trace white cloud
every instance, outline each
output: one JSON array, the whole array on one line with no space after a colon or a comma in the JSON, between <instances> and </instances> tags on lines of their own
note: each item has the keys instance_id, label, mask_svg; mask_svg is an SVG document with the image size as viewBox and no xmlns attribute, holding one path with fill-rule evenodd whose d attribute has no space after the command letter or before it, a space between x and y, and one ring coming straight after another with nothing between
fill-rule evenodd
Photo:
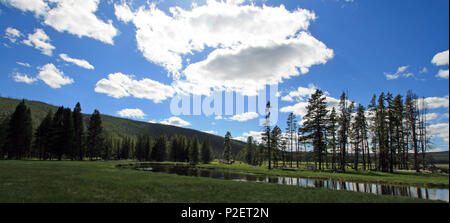
<instances>
[{"instance_id":1,"label":"white cloud","mask_svg":"<svg viewBox=\"0 0 450 223\"><path fill-rule=\"evenodd\" d=\"M386 72L383 74L385 75L387 80L391 80L398 79L400 77L405 77L405 78L413 76L414 75L410 72L406 72L406 71L409 66L400 66L394 74Z\"/></svg>"},{"instance_id":2,"label":"white cloud","mask_svg":"<svg viewBox=\"0 0 450 223\"><path fill-rule=\"evenodd\" d=\"M143 98L151 100L156 103L159 103L173 96L174 92L173 88L156 81L146 78L139 80L133 80L134 76L120 73L108 74L108 78L104 78L98 81L96 84L95 92L104 93L115 98L120 98L125 97L132 96L136 98Z\"/></svg>"},{"instance_id":3,"label":"white cloud","mask_svg":"<svg viewBox=\"0 0 450 223\"><path fill-rule=\"evenodd\" d=\"M112 25L112 21L110 20L106 23L98 18L94 13L97 11L99 0L84 0L82 5L78 0L59 0L56 7L51 9L46 15L44 23L52 27L60 32L66 31L71 34L81 37L86 36L100 41L109 44L113 45L113 39L118 33L117 29Z\"/></svg>"},{"instance_id":4,"label":"white cloud","mask_svg":"<svg viewBox=\"0 0 450 223\"><path fill-rule=\"evenodd\" d=\"M300 9L290 12L282 5L278 7L249 5L241 5L242 1L234 2L219 2L211 0L200 6L194 4L191 10L185 10L178 7L169 8L171 14L167 14L152 4L147 8L143 6L133 11L124 3L115 5L116 17L123 22L133 22L136 28L136 37L138 48L147 60L162 66L177 79L183 75L187 78L181 82L176 82L179 89L196 94L209 94L211 88L215 90L222 89L235 90L248 95L253 95L266 84L278 83L293 76L306 73L311 66L324 63L333 57L333 51L306 32L311 21L316 18L315 14L309 10ZM182 56L192 54L203 51L207 46L214 49L205 60L197 62L192 61L182 73Z\"/></svg>"},{"instance_id":5,"label":"white cloud","mask_svg":"<svg viewBox=\"0 0 450 223\"><path fill-rule=\"evenodd\" d=\"M436 65L436 66L440 66L449 65L449 50L447 50L436 54L433 58L431 62L432 63Z\"/></svg>"},{"instance_id":6,"label":"white cloud","mask_svg":"<svg viewBox=\"0 0 450 223\"><path fill-rule=\"evenodd\" d=\"M22 36L22 33L18 30L16 29L11 27L7 27L5 31L5 38L9 39L11 43L15 43L17 39L18 38Z\"/></svg>"},{"instance_id":7,"label":"white cloud","mask_svg":"<svg viewBox=\"0 0 450 223\"><path fill-rule=\"evenodd\" d=\"M256 95L258 90L264 88L266 84L274 84L282 82L283 79L288 79L294 76L307 73L309 69L312 65L326 63L327 60L333 57L333 51L327 48L324 44L305 32L301 32L296 38L266 44L257 46L243 46L231 49L218 49L209 54L206 60L196 63L192 63L185 69L184 73L187 81L196 85L210 87L216 90L227 90L236 91L246 95Z\"/></svg>"},{"instance_id":8,"label":"white cloud","mask_svg":"<svg viewBox=\"0 0 450 223\"><path fill-rule=\"evenodd\" d=\"M76 0L5 0L1 0L2 3L15 7L23 11L27 11L34 12L38 17L42 16L44 19L44 24L48 25L60 32L66 32L80 37L84 36L95 39L108 44L113 44L113 38L118 34L118 30L113 26L111 19L106 22L101 20L94 14L98 8L99 0L83 0L82 4Z\"/></svg>"},{"instance_id":9,"label":"white cloud","mask_svg":"<svg viewBox=\"0 0 450 223\"><path fill-rule=\"evenodd\" d=\"M30 12L34 12L36 16L41 16L45 14L49 9L48 5L42 0L0 0L3 4L17 8L25 12L30 11Z\"/></svg>"},{"instance_id":10,"label":"white cloud","mask_svg":"<svg viewBox=\"0 0 450 223\"><path fill-rule=\"evenodd\" d=\"M258 117L258 114L255 112L245 112L247 113L238 114L233 116L228 119L233 120L240 122L244 122L249 120L254 119Z\"/></svg>"},{"instance_id":11,"label":"white cloud","mask_svg":"<svg viewBox=\"0 0 450 223\"><path fill-rule=\"evenodd\" d=\"M20 62L16 62L17 64L25 67L30 67L32 66L28 63Z\"/></svg>"},{"instance_id":12,"label":"white cloud","mask_svg":"<svg viewBox=\"0 0 450 223\"><path fill-rule=\"evenodd\" d=\"M122 117L138 118L143 119L146 115L142 110L137 108L133 109L132 109L126 108L128 109L123 109L117 112L118 115Z\"/></svg>"},{"instance_id":13,"label":"white cloud","mask_svg":"<svg viewBox=\"0 0 450 223\"><path fill-rule=\"evenodd\" d=\"M233 137L233 139L242 141L246 142L248 137L251 136L253 137L253 140L259 143L263 142L262 141L262 136L263 132L255 131L251 131L247 132L244 132L242 135L242 136Z\"/></svg>"},{"instance_id":14,"label":"white cloud","mask_svg":"<svg viewBox=\"0 0 450 223\"><path fill-rule=\"evenodd\" d=\"M317 87L312 84L309 84L308 88L303 87L299 86L297 90L289 92L289 94L281 98L281 100L286 101L294 101L294 98L296 98L299 100L304 100L305 97L309 97L311 95L316 91Z\"/></svg>"},{"instance_id":15,"label":"white cloud","mask_svg":"<svg viewBox=\"0 0 450 223\"><path fill-rule=\"evenodd\" d=\"M48 85L53 88L59 88L64 85L71 84L75 81L71 78L66 76L65 77L63 72L57 69L53 64L49 63L40 68L39 67L40 71L37 77L37 78L42 80Z\"/></svg>"},{"instance_id":16,"label":"white cloud","mask_svg":"<svg viewBox=\"0 0 450 223\"><path fill-rule=\"evenodd\" d=\"M160 122L162 124L171 125L180 127L189 126L190 124L190 123L176 116L173 116Z\"/></svg>"},{"instance_id":17,"label":"white cloud","mask_svg":"<svg viewBox=\"0 0 450 223\"><path fill-rule=\"evenodd\" d=\"M52 55L52 50L56 49L55 48L54 46L50 44L50 39L42 29L35 29L35 33L33 34L28 34L28 39L24 40L23 39L23 43L29 46L33 46L44 54L50 56Z\"/></svg>"},{"instance_id":18,"label":"white cloud","mask_svg":"<svg viewBox=\"0 0 450 223\"><path fill-rule=\"evenodd\" d=\"M28 84L30 84L36 81L38 79L31 77L30 77L26 74L15 73L14 77L13 77L15 82L20 82Z\"/></svg>"},{"instance_id":19,"label":"white cloud","mask_svg":"<svg viewBox=\"0 0 450 223\"><path fill-rule=\"evenodd\" d=\"M429 121L434 120L439 117L439 114L437 113L427 113L425 116L426 120Z\"/></svg>"},{"instance_id":20,"label":"white cloud","mask_svg":"<svg viewBox=\"0 0 450 223\"><path fill-rule=\"evenodd\" d=\"M221 120L224 118L220 115L217 115L217 117L216 115L214 119L217 120Z\"/></svg>"},{"instance_id":21,"label":"white cloud","mask_svg":"<svg viewBox=\"0 0 450 223\"><path fill-rule=\"evenodd\" d=\"M442 97L429 97L425 98L425 103L427 108L431 109L442 108L440 107L447 108L449 107L449 95ZM420 109L421 109L422 104L420 101L419 105Z\"/></svg>"},{"instance_id":22,"label":"white cloud","mask_svg":"<svg viewBox=\"0 0 450 223\"><path fill-rule=\"evenodd\" d=\"M291 101L297 101L297 103L293 105L287 106L280 108L280 112L284 112L288 113L293 112L298 118L302 118L307 112L308 100L312 94L316 91L317 87L312 84L308 84L308 88L302 87L298 87L298 89L294 91L289 92L288 96L293 100ZM324 94L327 104L328 108L330 109L333 107L337 107L339 104L339 99L334 98L330 96L328 96L328 92L324 92ZM347 102L351 103L350 101Z\"/></svg>"},{"instance_id":23,"label":"white cloud","mask_svg":"<svg viewBox=\"0 0 450 223\"><path fill-rule=\"evenodd\" d=\"M430 134L435 135L438 137L442 138L444 141L448 143L449 141L449 124L447 123L438 123L440 124L436 124L428 126L427 129Z\"/></svg>"},{"instance_id":24,"label":"white cloud","mask_svg":"<svg viewBox=\"0 0 450 223\"><path fill-rule=\"evenodd\" d=\"M449 79L449 72L448 68L447 70L440 69L437 75L435 76L437 77L445 79Z\"/></svg>"},{"instance_id":25,"label":"white cloud","mask_svg":"<svg viewBox=\"0 0 450 223\"><path fill-rule=\"evenodd\" d=\"M425 67L423 67L422 70L419 71L419 73L427 73L428 71L429 70Z\"/></svg>"},{"instance_id":26,"label":"white cloud","mask_svg":"<svg viewBox=\"0 0 450 223\"><path fill-rule=\"evenodd\" d=\"M70 57L66 54L59 54L60 58L67 62L69 62L77 65L78 66L82 67L86 69L94 69L94 66L89 63L89 62L85 60L72 58Z\"/></svg>"},{"instance_id":27,"label":"white cloud","mask_svg":"<svg viewBox=\"0 0 450 223\"><path fill-rule=\"evenodd\" d=\"M218 133L218 131L210 130L200 130L203 132L215 135L219 134Z\"/></svg>"}]
</instances>

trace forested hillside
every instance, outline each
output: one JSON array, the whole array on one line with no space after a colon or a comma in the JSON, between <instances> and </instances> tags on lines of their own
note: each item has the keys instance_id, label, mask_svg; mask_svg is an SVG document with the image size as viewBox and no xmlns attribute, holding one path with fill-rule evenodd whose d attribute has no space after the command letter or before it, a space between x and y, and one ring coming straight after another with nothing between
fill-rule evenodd
<instances>
[{"instance_id":1,"label":"forested hillside","mask_svg":"<svg viewBox=\"0 0 450 223\"><path fill-rule=\"evenodd\" d=\"M221 156L223 149L224 138L220 136L212 135L201 131L173 126L154 123L150 123L115 117L107 115L101 115L103 125L104 129L107 134L122 137L128 136L129 137L135 137L141 134L147 133L153 137L163 134L167 135L169 138L174 134L184 135L187 137L193 137L195 134L201 142L208 136L210 136L212 149L215 156ZM31 109L32 123L34 130L38 126L45 117L49 111L56 112L58 108L57 106L47 104L42 102L25 100L26 105ZM20 100L16 99L0 97L0 119L13 113L16 107L20 102ZM245 145L242 141L231 140L231 145L233 154L237 154ZM83 114L84 123L86 127L89 120L90 114Z\"/></svg>"}]
</instances>

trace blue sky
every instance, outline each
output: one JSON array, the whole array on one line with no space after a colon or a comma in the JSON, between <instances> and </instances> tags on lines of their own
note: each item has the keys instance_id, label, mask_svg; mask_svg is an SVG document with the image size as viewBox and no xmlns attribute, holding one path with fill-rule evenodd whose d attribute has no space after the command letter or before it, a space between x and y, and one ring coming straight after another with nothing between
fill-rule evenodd
<instances>
[{"instance_id":1,"label":"blue sky","mask_svg":"<svg viewBox=\"0 0 450 223\"><path fill-rule=\"evenodd\" d=\"M261 117L246 110L244 114L220 115L173 115L170 108L171 100L179 93L207 95L226 90L252 95L267 84L278 84L278 125L284 130L288 112L294 112L300 120L308 93L317 87L326 92L331 105L345 89L349 94L349 99L367 106L373 94L388 92L405 95L410 89L420 97L425 97L429 108L429 122L435 150L448 150L448 98L449 0L412 1L323 0L283 1L231 1L225 2L203 1L83 1L84 6L73 0L52 1L42 0L0 0L0 64L2 71L0 78L0 92L2 96L43 101L51 104L72 107L79 101L85 114L97 109L104 114L125 117L145 122L150 121L177 125L222 135L229 131L239 139L261 132L258 122Z\"/></svg>"}]
</instances>

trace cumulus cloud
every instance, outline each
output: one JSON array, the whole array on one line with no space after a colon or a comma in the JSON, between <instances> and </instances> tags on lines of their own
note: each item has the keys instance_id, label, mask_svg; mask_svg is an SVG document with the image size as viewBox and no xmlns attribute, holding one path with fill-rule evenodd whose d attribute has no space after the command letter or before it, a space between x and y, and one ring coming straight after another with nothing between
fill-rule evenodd
<instances>
[{"instance_id":1,"label":"cumulus cloud","mask_svg":"<svg viewBox=\"0 0 450 223\"><path fill-rule=\"evenodd\" d=\"M436 77L442 78L445 79L449 79L449 70L446 70L440 69L438 73L437 75L436 73Z\"/></svg>"},{"instance_id":2,"label":"cumulus cloud","mask_svg":"<svg viewBox=\"0 0 450 223\"><path fill-rule=\"evenodd\" d=\"M132 109L126 108L128 109L123 109L117 112L118 115L122 117L138 118L143 119L146 115L142 110L137 108L133 109Z\"/></svg>"},{"instance_id":3,"label":"cumulus cloud","mask_svg":"<svg viewBox=\"0 0 450 223\"><path fill-rule=\"evenodd\" d=\"M171 125L180 127L189 126L190 124L190 123L176 116L172 116L172 117L165 119L159 123L162 123L160 124Z\"/></svg>"},{"instance_id":4,"label":"cumulus cloud","mask_svg":"<svg viewBox=\"0 0 450 223\"><path fill-rule=\"evenodd\" d=\"M0 0L3 4L17 8L22 11L27 12L31 12L35 13L36 16L43 16L49 9L47 3L43 1L45 0Z\"/></svg>"},{"instance_id":5,"label":"cumulus cloud","mask_svg":"<svg viewBox=\"0 0 450 223\"><path fill-rule=\"evenodd\" d=\"M30 77L26 74L15 73L15 75L13 77L15 82L20 82L28 84L32 84L33 82L37 81L37 79L32 77Z\"/></svg>"},{"instance_id":6,"label":"cumulus cloud","mask_svg":"<svg viewBox=\"0 0 450 223\"><path fill-rule=\"evenodd\" d=\"M191 64L185 69L184 73L188 82L201 86L206 85L216 90L229 90L239 92L245 95L254 95L267 84L274 84L282 82L283 79L288 79L301 73L307 73L309 69L312 65L324 63L333 56L333 51L329 49L321 42L316 39L306 32L302 32L295 38L259 46L245 46L232 49L218 49L214 51L203 61Z\"/></svg>"},{"instance_id":7,"label":"cumulus cloud","mask_svg":"<svg viewBox=\"0 0 450 223\"><path fill-rule=\"evenodd\" d=\"M425 104L428 109L434 109L443 107L444 108L448 108L449 106L449 95L442 97L427 97L423 100L425 100ZM422 105L422 104L420 101L419 106L420 110Z\"/></svg>"},{"instance_id":8,"label":"cumulus cloud","mask_svg":"<svg viewBox=\"0 0 450 223\"><path fill-rule=\"evenodd\" d=\"M391 80L398 79L400 77L410 77L414 75L410 72L406 72L406 71L409 66L402 66L398 68L396 72L392 74L392 73L385 72L384 75L385 75L387 80Z\"/></svg>"},{"instance_id":9,"label":"cumulus cloud","mask_svg":"<svg viewBox=\"0 0 450 223\"><path fill-rule=\"evenodd\" d=\"M106 94L115 98L120 98L125 97L132 96L136 98L143 98L151 100L156 103L159 103L173 96L174 92L173 88L156 81L146 78L139 80L135 80L133 75L130 75L119 73L108 74L108 78L104 78L98 81L96 84L95 92L102 93Z\"/></svg>"},{"instance_id":10,"label":"cumulus cloud","mask_svg":"<svg viewBox=\"0 0 450 223\"><path fill-rule=\"evenodd\" d=\"M85 60L72 58L70 57L66 54L59 54L60 58L67 62L69 62L77 65L78 66L82 67L86 69L94 69L94 66L89 63L89 62Z\"/></svg>"},{"instance_id":11,"label":"cumulus cloud","mask_svg":"<svg viewBox=\"0 0 450 223\"><path fill-rule=\"evenodd\" d=\"M255 112L245 112L247 113L238 114L233 116L228 119L233 120L240 122L244 122L249 120L254 119L258 117L258 114Z\"/></svg>"},{"instance_id":12,"label":"cumulus cloud","mask_svg":"<svg viewBox=\"0 0 450 223\"><path fill-rule=\"evenodd\" d=\"M436 54L433 58L431 62L432 63L437 66L440 66L449 65L449 50L447 50Z\"/></svg>"},{"instance_id":13,"label":"cumulus cloud","mask_svg":"<svg viewBox=\"0 0 450 223\"><path fill-rule=\"evenodd\" d=\"M54 46L50 44L50 39L44 31L45 30L39 29L35 29L35 33L33 34L28 34L28 39L24 40L23 39L23 43L29 46L31 46L39 50L44 54L50 56L52 55L52 51L56 48Z\"/></svg>"},{"instance_id":14,"label":"cumulus cloud","mask_svg":"<svg viewBox=\"0 0 450 223\"><path fill-rule=\"evenodd\" d=\"M244 132L242 135L242 136L233 137L233 139L242 141L246 142L248 137L250 136L253 137L253 140L259 143L263 142L262 141L263 132L255 131L250 131L248 132Z\"/></svg>"},{"instance_id":15,"label":"cumulus cloud","mask_svg":"<svg viewBox=\"0 0 450 223\"><path fill-rule=\"evenodd\" d=\"M112 24L111 19L106 22L101 20L94 14L98 8L99 0L84 0L82 4L76 0L6 0L1 0L1 2L7 5L15 7L23 11L27 11L34 12L39 18L43 17L44 21L44 24L48 25L60 32L66 32L81 37L87 37L95 39L108 44L114 44L113 39L118 33L117 29Z\"/></svg>"},{"instance_id":16,"label":"cumulus cloud","mask_svg":"<svg viewBox=\"0 0 450 223\"><path fill-rule=\"evenodd\" d=\"M132 22L136 28L136 38L138 49L148 61L162 66L177 79L184 76L185 80L176 82L177 88L192 94L209 94L211 90L234 90L247 95L255 95L257 91L267 84L279 83L284 79L306 73L311 66L324 63L333 57L333 51L309 34L307 30L310 24L316 17L314 13L304 9L300 9L290 12L282 5L278 7L249 5L241 5L242 1L234 1L220 2L211 0L200 6L194 4L191 10L185 10L179 7L173 7L169 9L171 14L167 14L152 4L148 7L143 6L134 11L125 3L115 4L115 13L117 18L124 22ZM196 62L190 61L183 71L183 56L201 52L206 48L214 48L205 60Z\"/></svg>"},{"instance_id":17,"label":"cumulus cloud","mask_svg":"<svg viewBox=\"0 0 450 223\"><path fill-rule=\"evenodd\" d=\"M449 141L449 123L438 123L440 124L436 124L428 126L427 129L429 133L443 139L444 141L448 143Z\"/></svg>"},{"instance_id":18,"label":"cumulus cloud","mask_svg":"<svg viewBox=\"0 0 450 223\"><path fill-rule=\"evenodd\" d=\"M108 44L114 44L113 39L118 33L117 29L112 25L112 21L109 19L107 23L97 18L97 16L93 13L97 11L99 0L84 0L82 5L78 0L59 0L56 7L51 9L46 15L44 23L52 27L60 32L66 31L71 34L81 37L86 36Z\"/></svg>"},{"instance_id":19,"label":"cumulus cloud","mask_svg":"<svg viewBox=\"0 0 450 223\"><path fill-rule=\"evenodd\" d=\"M287 106L280 108L280 112L293 113L300 118L302 118L307 112L308 100L312 94L316 91L317 87L313 84L309 84L307 88L299 86L298 89L290 92L285 96L281 97L284 98L286 102L287 101L296 101L297 103L293 105ZM328 108L330 109L339 105L340 100L332 97L328 95L328 92L324 92L324 96L326 100ZM352 103L349 100L348 103Z\"/></svg>"},{"instance_id":20,"label":"cumulus cloud","mask_svg":"<svg viewBox=\"0 0 450 223\"><path fill-rule=\"evenodd\" d=\"M17 39L18 38L22 36L22 33L18 30L16 29L11 27L7 27L5 31L5 38L9 39L11 43L15 43Z\"/></svg>"},{"instance_id":21,"label":"cumulus cloud","mask_svg":"<svg viewBox=\"0 0 450 223\"><path fill-rule=\"evenodd\" d=\"M57 69L53 64L49 63L39 68L40 71L37 77L37 78L42 80L43 81L48 85L53 88L59 88L64 85L71 84L75 81L71 78L66 76L65 77L63 72Z\"/></svg>"},{"instance_id":22,"label":"cumulus cloud","mask_svg":"<svg viewBox=\"0 0 450 223\"><path fill-rule=\"evenodd\" d=\"M290 101L290 102L294 101L294 98L298 98L298 100L304 100L305 97L309 97L311 95L316 91L317 87L312 84L309 84L308 88L299 86L298 89L290 92L286 95L281 98L281 100L286 101Z\"/></svg>"}]
</instances>

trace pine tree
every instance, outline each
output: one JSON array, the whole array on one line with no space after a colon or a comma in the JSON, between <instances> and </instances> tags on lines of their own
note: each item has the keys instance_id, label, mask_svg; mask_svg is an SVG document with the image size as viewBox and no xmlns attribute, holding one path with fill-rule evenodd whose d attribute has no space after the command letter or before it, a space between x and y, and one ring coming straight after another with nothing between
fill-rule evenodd
<instances>
[{"instance_id":1,"label":"pine tree","mask_svg":"<svg viewBox=\"0 0 450 223\"><path fill-rule=\"evenodd\" d=\"M294 140L295 141L296 141L294 138L294 133L295 133L297 128L296 125L296 116L291 112L288 117L287 121L287 125L286 132L289 136L289 143L290 157L289 155L290 163L290 167L292 167L293 157ZM298 164L297 162L297 166L298 168Z\"/></svg>"},{"instance_id":2,"label":"pine tree","mask_svg":"<svg viewBox=\"0 0 450 223\"><path fill-rule=\"evenodd\" d=\"M0 120L0 159L4 159L4 158L6 151L6 142L8 134L8 127L10 119L10 117L8 116L6 116L1 119Z\"/></svg>"},{"instance_id":3,"label":"pine tree","mask_svg":"<svg viewBox=\"0 0 450 223\"><path fill-rule=\"evenodd\" d=\"M42 160L46 160L50 158L50 152L52 136L51 134L53 123L52 125L53 115L51 111L49 111L47 115L36 130L35 134L34 149L38 158Z\"/></svg>"},{"instance_id":4,"label":"pine tree","mask_svg":"<svg viewBox=\"0 0 450 223\"><path fill-rule=\"evenodd\" d=\"M282 130L277 126L276 126L272 129L271 134L271 140L272 158L273 160L276 168L278 167L278 163L280 159L280 151L282 134ZM298 158L297 161L298 162ZM298 163L297 164L298 167Z\"/></svg>"},{"instance_id":5,"label":"pine tree","mask_svg":"<svg viewBox=\"0 0 450 223\"><path fill-rule=\"evenodd\" d=\"M151 152L151 160L158 161L164 161L166 157L167 141L167 136L165 135L159 135L156 139Z\"/></svg>"},{"instance_id":6,"label":"pine tree","mask_svg":"<svg viewBox=\"0 0 450 223\"><path fill-rule=\"evenodd\" d=\"M91 116L88 124L87 141L87 145L89 156L91 160L99 156L100 151L102 148L104 143L104 139L102 123L100 113L98 110L94 110L93 114Z\"/></svg>"},{"instance_id":7,"label":"pine tree","mask_svg":"<svg viewBox=\"0 0 450 223\"><path fill-rule=\"evenodd\" d=\"M251 136L250 135L247 139L247 143L244 149L244 154L245 162L250 165L254 165L255 153L253 145L253 137Z\"/></svg>"},{"instance_id":8,"label":"pine tree","mask_svg":"<svg viewBox=\"0 0 450 223\"><path fill-rule=\"evenodd\" d=\"M31 112L29 108L25 104L25 100L22 100L16 108L9 121L7 133L8 133L5 146L7 154L9 159L21 159L25 157L29 154L31 146L32 140L32 127Z\"/></svg>"},{"instance_id":9,"label":"pine tree","mask_svg":"<svg viewBox=\"0 0 450 223\"><path fill-rule=\"evenodd\" d=\"M83 119L81 111L81 106L79 102L78 102L73 110L73 124L74 134L73 149L75 157L78 160L83 160L83 158L85 154L83 142L84 134L84 126Z\"/></svg>"},{"instance_id":10,"label":"pine tree","mask_svg":"<svg viewBox=\"0 0 450 223\"><path fill-rule=\"evenodd\" d=\"M327 108L326 98L321 90L317 89L314 94L312 94L308 101L307 109L307 113L304 117L304 126L305 132L310 133L309 138L311 138L313 142L314 159L316 164L316 169L318 164L318 169L321 170L324 159L324 156L326 148L326 141L324 131L325 133L327 125L326 121L327 113L328 113Z\"/></svg>"},{"instance_id":11,"label":"pine tree","mask_svg":"<svg viewBox=\"0 0 450 223\"><path fill-rule=\"evenodd\" d=\"M199 143L198 139L196 135L195 134L191 142L191 146L189 148L189 163L195 165L199 163Z\"/></svg>"},{"instance_id":12,"label":"pine tree","mask_svg":"<svg viewBox=\"0 0 450 223\"><path fill-rule=\"evenodd\" d=\"M409 130L410 134L412 137L412 141L414 152L414 168L418 173L419 171L418 158L418 147L417 132L416 127L419 113L418 110L417 99L417 95L413 94L412 91L408 91L407 94L405 102L406 118L408 122Z\"/></svg>"},{"instance_id":13,"label":"pine tree","mask_svg":"<svg viewBox=\"0 0 450 223\"><path fill-rule=\"evenodd\" d=\"M345 171L345 170L347 163L346 157L347 153L347 148L351 118L351 114L353 110L354 103L350 103L350 105L348 105L348 101L347 96L344 91L341 95L339 104L340 114L341 112L338 122L340 126L338 133L338 137L340 153L340 165L341 171Z\"/></svg>"},{"instance_id":14,"label":"pine tree","mask_svg":"<svg viewBox=\"0 0 450 223\"><path fill-rule=\"evenodd\" d=\"M232 158L231 149L231 134L228 130L225 136L224 142L224 146L223 157L227 164L230 164Z\"/></svg>"},{"instance_id":15,"label":"pine tree","mask_svg":"<svg viewBox=\"0 0 450 223\"><path fill-rule=\"evenodd\" d=\"M202 162L206 164L210 163L212 158L212 149L210 141L210 137L208 135L207 138L203 141L201 149L201 154Z\"/></svg>"},{"instance_id":16,"label":"pine tree","mask_svg":"<svg viewBox=\"0 0 450 223\"><path fill-rule=\"evenodd\" d=\"M337 122L337 116L335 108L333 107L328 117L327 130L329 136L331 137L328 142L328 147L331 148L332 154L332 169L335 170L336 170L337 155L336 145L337 147L337 142L336 135L338 127Z\"/></svg>"}]
</instances>

